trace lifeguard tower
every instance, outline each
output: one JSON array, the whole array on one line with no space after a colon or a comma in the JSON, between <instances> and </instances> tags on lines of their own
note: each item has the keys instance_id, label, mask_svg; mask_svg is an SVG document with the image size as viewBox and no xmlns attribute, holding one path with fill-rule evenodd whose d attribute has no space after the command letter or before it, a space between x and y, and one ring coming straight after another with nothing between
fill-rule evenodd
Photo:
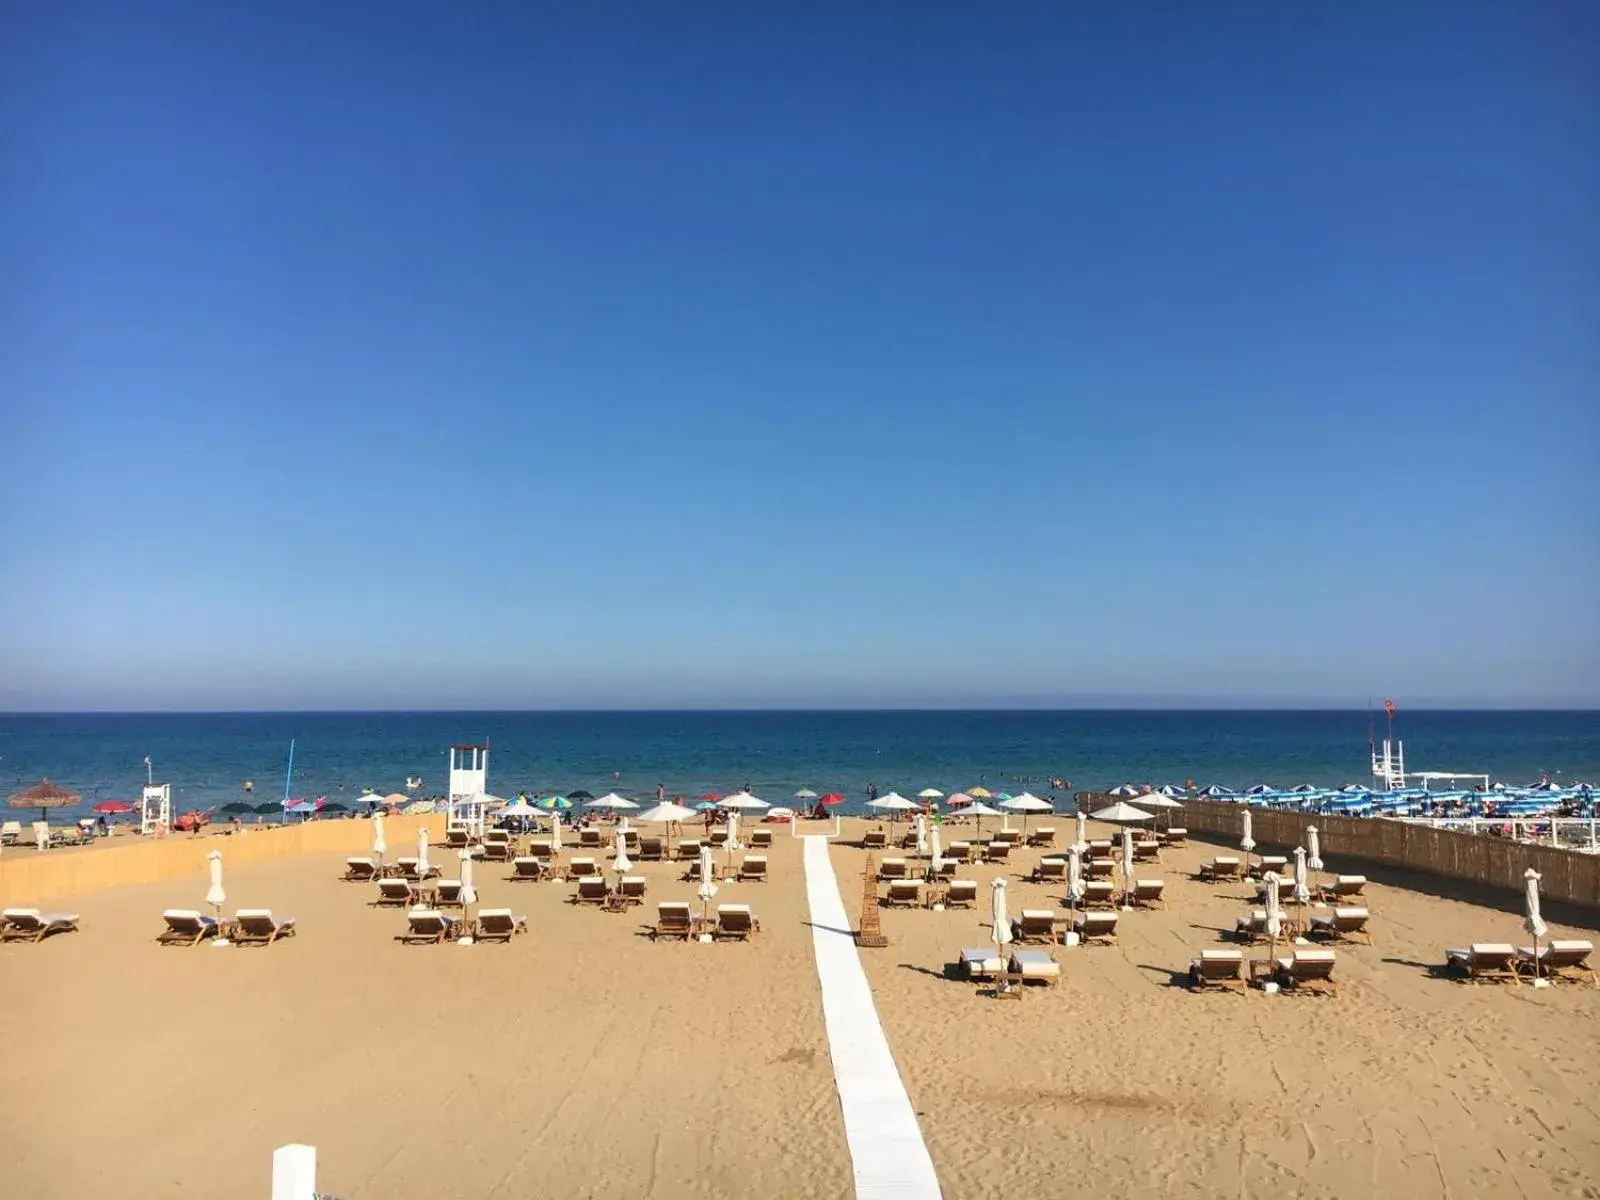
<instances>
[{"instance_id":1,"label":"lifeguard tower","mask_svg":"<svg viewBox=\"0 0 1600 1200\"><path fill-rule=\"evenodd\" d=\"M485 798L487 774L488 744L455 744L449 748L449 770L447 800L447 830L465 829L470 836L482 838L487 804Z\"/></svg>"},{"instance_id":2,"label":"lifeguard tower","mask_svg":"<svg viewBox=\"0 0 1600 1200\"><path fill-rule=\"evenodd\" d=\"M169 783L155 784L149 781L142 791L140 811L140 831L142 835L155 834L162 837L171 830L171 800Z\"/></svg>"}]
</instances>

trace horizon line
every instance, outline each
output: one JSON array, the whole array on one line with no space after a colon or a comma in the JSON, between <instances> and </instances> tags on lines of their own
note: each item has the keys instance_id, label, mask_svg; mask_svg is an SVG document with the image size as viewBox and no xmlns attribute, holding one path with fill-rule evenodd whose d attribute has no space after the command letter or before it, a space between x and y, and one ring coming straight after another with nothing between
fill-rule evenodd
<instances>
[{"instance_id":1,"label":"horizon line","mask_svg":"<svg viewBox=\"0 0 1600 1200\"><path fill-rule=\"evenodd\" d=\"M1377 713L1383 706L1301 705L1270 705L1235 703L1197 704L1126 704L1053 706L1027 705L835 707L831 706L663 707L559 707L543 708L457 707L421 708L359 707L253 708L20 709L0 711L0 717L274 715L412 715L463 714L496 716L509 715L674 715L693 714L728 715L821 713L847 715L960 713L964 714L1067 713ZM1396 709L1397 718L1406 713L1600 713L1600 705L1558 706L1535 704L1501 705L1419 704Z\"/></svg>"}]
</instances>

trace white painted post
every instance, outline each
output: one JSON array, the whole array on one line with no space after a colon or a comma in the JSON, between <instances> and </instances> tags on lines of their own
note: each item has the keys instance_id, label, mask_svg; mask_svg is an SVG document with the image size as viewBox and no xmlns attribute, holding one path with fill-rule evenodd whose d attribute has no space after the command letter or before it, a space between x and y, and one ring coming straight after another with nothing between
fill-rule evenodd
<instances>
[{"instance_id":1,"label":"white painted post","mask_svg":"<svg viewBox=\"0 0 1600 1200\"><path fill-rule=\"evenodd\" d=\"M1596 819L1591 818L1589 824L1589 846L1592 853L1600 848L1597 844L1596 829L1597 823Z\"/></svg>"},{"instance_id":2,"label":"white painted post","mask_svg":"<svg viewBox=\"0 0 1600 1200\"><path fill-rule=\"evenodd\" d=\"M316 1152L315 1147L302 1144L288 1144L274 1150L271 1200L315 1200Z\"/></svg>"}]
</instances>

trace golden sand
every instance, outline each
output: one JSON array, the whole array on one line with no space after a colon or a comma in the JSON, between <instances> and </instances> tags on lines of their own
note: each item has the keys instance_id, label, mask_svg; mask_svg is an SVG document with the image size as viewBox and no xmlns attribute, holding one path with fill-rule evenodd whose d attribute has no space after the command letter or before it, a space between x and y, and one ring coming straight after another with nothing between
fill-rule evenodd
<instances>
[{"instance_id":1,"label":"golden sand","mask_svg":"<svg viewBox=\"0 0 1600 1200\"><path fill-rule=\"evenodd\" d=\"M0 949L0 1092L9 1100L0 1149L0 1194L33 1197L265 1197L271 1148L295 1140L318 1146L320 1190L345 1200L456 1197L836 1197L850 1194L850 1172L818 998L798 846L779 825L768 883L726 886L716 901L750 902L764 928L753 944L652 943L643 933L657 899L694 899L675 864L644 864L651 904L623 915L570 906L568 885L506 882L504 865L477 866L481 903L528 914L533 931L507 945L401 947L402 913L370 907L374 885L338 882L344 854L320 853L230 868L227 909L264 906L297 919L299 936L266 949L156 946L162 908L203 906L204 874L39 901L82 914L82 932ZM986 894L978 911L882 911L888 949L861 951L877 1006L948 1198L1090 1192L1098 1196L1584 1196L1597 1186L1600 988L1469 987L1431 976L1445 946L1480 940L1526 941L1516 914L1369 884L1375 946L1340 946L1336 997L1191 995L1172 978L1248 905L1246 884L1193 884L1187 874L1211 847L1163 853L1168 908L1123 914L1120 946L1057 948L1064 983L1001 1004L944 975L960 947L986 942L988 868L971 868ZM1007 865L1010 908L1059 906L1060 892L1022 882L1038 851ZM862 851L832 848L847 911L856 913Z\"/></svg>"}]
</instances>

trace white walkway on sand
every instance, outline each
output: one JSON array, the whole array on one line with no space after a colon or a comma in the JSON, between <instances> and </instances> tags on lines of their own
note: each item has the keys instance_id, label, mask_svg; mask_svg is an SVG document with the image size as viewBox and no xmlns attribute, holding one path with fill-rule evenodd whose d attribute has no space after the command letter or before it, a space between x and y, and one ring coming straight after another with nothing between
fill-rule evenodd
<instances>
[{"instance_id":1,"label":"white walkway on sand","mask_svg":"<svg viewBox=\"0 0 1600 1200\"><path fill-rule=\"evenodd\" d=\"M805 880L826 1029L858 1200L914 1198L918 1200L937 1200L942 1194L931 1159L878 1017L831 862L826 838L807 835L804 850Z\"/></svg>"}]
</instances>

